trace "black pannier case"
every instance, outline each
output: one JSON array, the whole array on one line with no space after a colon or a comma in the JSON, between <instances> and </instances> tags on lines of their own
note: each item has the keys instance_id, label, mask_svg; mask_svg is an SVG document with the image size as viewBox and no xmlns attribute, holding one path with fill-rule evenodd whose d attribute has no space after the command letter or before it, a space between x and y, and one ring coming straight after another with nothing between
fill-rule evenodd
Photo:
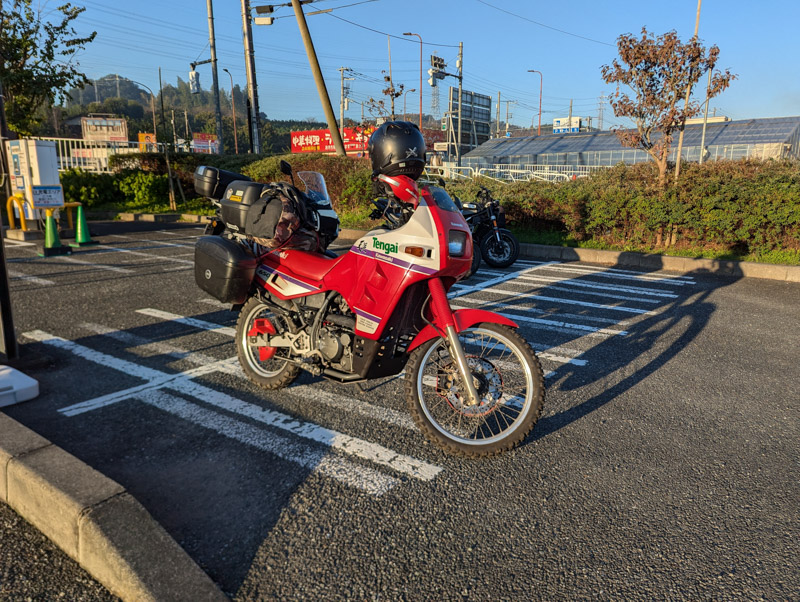
<instances>
[{"instance_id":1,"label":"black pannier case","mask_svg":"<svg viewBox=\"0 0 800 602\"><path fill-rule=\"evenodd\" d=\"M219 200L222 198L231 182L238 181L251 181L246 176L214 167L206 166L198 166L194 173L194 186L195 190L199 195Z\"/></svg>"},{"instance_id":2,"label":"black pannier case","mask_svg":"<svg viewBox=\"0 0 800 602\"><path fill-rule=\"evenodd\" d=\"M198 239L195 249L195 281L200 288L223 303L240 304L246 301L248 292L253 281L257 262L256 258L250 250L231 240L217 236L203 236Z\"/></svg>"},{"instance_id":3,"label":"black pannier case","mask_svg":"<svg viewBox=\"0 0 800 602\"><path fill-rule=\"evenodd\" d=\"M233 181L228 187L225 192L224 197L220 202L221 206L221 215L222 219L230 229L238 232L244 235L248 210L260 197L265 185L261 183L249 181Z\"/></svg>"}]
</instances>

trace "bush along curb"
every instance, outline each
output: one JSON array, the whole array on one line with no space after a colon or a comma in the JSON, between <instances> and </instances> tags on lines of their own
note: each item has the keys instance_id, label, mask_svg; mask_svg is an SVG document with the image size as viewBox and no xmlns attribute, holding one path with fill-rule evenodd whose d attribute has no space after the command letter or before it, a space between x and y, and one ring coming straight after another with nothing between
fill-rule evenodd
<instances>
[{"instance_id":1,"label":"bush along curb","mask_svg":"<svg viewBox=\"0 0 800 602\"><path fill-rule=\"evenodd\" d=\"M800 266L726 260L681 257L642 253L554 246L526 243L521 243L520 258L566 261L580 261L605 265L614 265L651 270L665 270L687 274L705 271L712 274L767 279L792 282L800 282ZM364 236L368 232L361 230L342 230L339 237L332 245L342 247Z\"/></svg>"}]
</instances>

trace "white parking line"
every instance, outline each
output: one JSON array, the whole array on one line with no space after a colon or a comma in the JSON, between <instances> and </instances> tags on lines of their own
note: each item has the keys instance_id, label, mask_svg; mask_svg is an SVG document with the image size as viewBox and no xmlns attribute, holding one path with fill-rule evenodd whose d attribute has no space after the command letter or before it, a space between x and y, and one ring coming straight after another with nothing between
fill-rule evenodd
<instances>
[{"instance_id":1,"label":"white parking line","mask_svg":"<svg viewBox=\"0 0 800 602\"><path fill-rule=\"evenodd\" d=\"M656 312L648 310L623 306L601 304L565 298L558 298L541 295L527 295L518 290L496 288L492 287L469 292L487 293L521 298L528 302L547 301L572 305L576 305L595 308L605 310L618 311L637 314L651 314Z\"/></svg>"},{"instance_id":2,"label":"white parking line","mask_svg":"<svg viewBox=\"0 0 800 602\"><path fill-rule=\"evenodd\" d=\"M675 275L661 275L654 273L639 272L631 270L626 270L615 268L605 268L594 266L584 265L555 263L549 268L556 271L577 273L605 278L654 282L678 286L696 284L694 277Z\"/></svg>"},{"instance_id":3,"label":"white parking line","mask_svg":"<svg viewBox=\"0 0 800 602\"><path fill-rule=\"evenodd\" d=\"M97 249L103 252L117 252L129 254L146 258L152 260L159 260L168 261L185 264L194 265L194 261L167 256L154 255L149 253L141 252L104 245L100 245Z\"/></svg>"},{"instance_id":4,"label":"white parking line","mask_svg":"<svg viewBox=\"0 0 800 602\"><path fill-rule=\"evenodd\" d=\"M28 275L9 269L7 273L11 280L19 280L42 286L49 286L55 284L53 281L33 276Z\"/></svg>"},{"instance_id":5,"label":"white parking line","mask_svg":"<svg viewBox=\"0 0 800 602\"><path fill-rule=\"evenodd\" d=\"M307 402L311 399L339 410L352 411L372 419L411 430L416 430L416 426L408 415L398 411L364 402L356 398L335 394L315 386L305 385L296 385L284 390L291 398L294 405ZM79 326L96 334L109 337L154 355L163 355L199 365L215 363L219 359L200 353L191 351L162 342L154 342L134 334L91 323L83 323ZM243 380L247 378L240 368L234 370Z\"/></svg>"},{"instance_id":6,"label":"white parking line","mask_svg":"<svg viewBox=\"0 0 800 602\"><path fill-rule=\"evenodd\" d=\"M235 337L235 328L223 326L213 323L201 320L186 317L176 314L151 308L144 308L135 311L141 314L161 319L162 320L175 322L191 326L199 329L217 332L231 337Z\"/></svg>"},{"instance_id":7,"label":"white parking line","mask_svg":"<svg viewBox=\"0 0 800 602\"><path fill-rule=\"evenodd\" d=\"M24 247L35 246L36 243L25 241L19 241L3 237L4 244L8 247Z\"/></svg>"},{"instance_id":8,"label":"white parking line","mask_svg":"<svg viewBox=\"0 0 800 602\"><path fill-rule=\"evenodd\" d=\"M522 275L547 266L551 265L552 262L542 262L534 266L518 271L510 273L485 281L472 285L458 285L462 290L456 291L450 290L446 296L450 299L456 298L465 295L484 290L489 287L514 279Z\"/></svg>"},{"instance_id":9,"label":"white parking line","mask_svg":"<svg viewBox=\"0 0 800 602\"><path fill-rule=\"evenodd\" d=\"M580 288L589 288L598 290L634 293L641 295L661 297L671 299L678 298L677 294L667 292L654 289L639 287L603 284L585 280L578 280L572 277L550 277L538 275L534 276L522 275L517 280L528 281L537 281L544 282L559 283Z\"/></svg>"},{"instance_id":10,"label":"white parking line","mask_svg":"<svg viewBox=\"0 0 800 602\"><path fill-rule=\"evenodd\" d=\"M52 258L62 261L78 265L87 266L98 269L120 273L132 273L133 270L110 265L96 263L94 262L86 261L66 256L55 256Z\"/></svg>"},{"instance_id":11,"label":"white parking line","mask_svg":"<svg viewBox=\"0 0 800 602\"><path fill-rule=\"evenodd\" d=\"M663 302L658 299L652 299L622 295L609 292L598 292L583 290L578 290L564 286L550 284L548 285L525 285L516 281L507 284L518 284L527 288L523 291L516 291L512 289L502 289L493 287L479 290L472 292L483 292L481 291L512 293L517 296L526 296L529 292L541 290L566 292L577 295L594 296L604 298L650 304L657 304ZM460 287L464 285L455 284L454 288ZM572 303L577 304L573 299ZM546 297L539 296L541 299Z\"/></svg>"},{"instance_id":12,"label":"white parking line","mask_svg":"<svg viewBox=\"0 0 800 602\"><path fill-rule=\"evenodd\" d=\"M164 247L166 248L171 247L194 248L194 243L174 243L163 241L155 241L151 239L143 239L140 237L121 235L111 235L108 237L126 240L134 240L138 242L143 242L147 243L152 242L157 242L155 246L150 248Z\"/></svg>"},{"instance_id":13,"label":"white parking line","mask_svg":"<svg viewBox=\"0 0 800 602\"><path fill-rule=\"evenodd\" d=\"M504 313L499 314L514 321L526 322L538 325L537 327L548 330L582 332L589 336L593 336L604 337L618 335L627 335L628 331L605 328L601 328L578 324L538 318L532 318L524 315ZM506 307L516 309L521 309L517 306L508 304L495 304L496 307ZM462 306L451 305L452 309L468 309Z\"/></svg>"},{"instance_id":14,"label":"white parking line","mask_svg":"<svg viewBox=\"0 0 800 602\"><path fill-rule=\"evenodd\" d=\"M200 407L176 396L160 391L151 391L136 397L143 402L195 424L242 443L270 453L285 460L293 462L311 470L376 496L384 494L401 481L372 469L352 463L323 449L315 449L278 433L271 432L239 420Z\"/></svg>"},{"instance_id":15,"label":"white parking line","mask_svg":"<svg viewBox=\"0 0 800 602\"><path fill-rule=\"evenodd\" d=\"M151 355L163 355L179 360L185 360L197 365L205 365L217 362L217 358L201 353L186 350L161 341L155 342L123 330L113 329L102 325L91 323L81 323L79 327L99 335L106 336Z\"/></svg>"},{"instance_id":16,"label":"white parking line","mask_svg":"<svg viewBox=\"0 0 800 602\"><path fill-rule=\"evenodd\" d=\"M236 358L222 361L176 374L167 374L105 354L68 340L40 331L33 331L24 334L28 338L69 351L84 359L150 381L142 385L62 408L58 411L67 416L73 416L131 398L140 398L167 387L185 395L193 397L205 404L237 414L324 445L361 459L367 460L424 481L432 480L443 468L396 452L377 444L369 442L311 423L296 419L288 415L248 403L195 382L193 378L219 370L230 371Z\"/></svg>"}]
</instances>

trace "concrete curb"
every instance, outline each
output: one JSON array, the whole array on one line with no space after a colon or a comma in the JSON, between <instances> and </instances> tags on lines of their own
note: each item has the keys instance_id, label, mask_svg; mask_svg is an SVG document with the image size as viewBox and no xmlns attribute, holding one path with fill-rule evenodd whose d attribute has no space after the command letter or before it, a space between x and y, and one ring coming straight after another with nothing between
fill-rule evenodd
<instances>
[{"instance_id":1,"label":"concrete curb","mask_svg":"<svg viewBox=\"0 0 800 602\"><path fill-rule=\"evenodd\" d=\"M229 599L172 538L123 487L4 414L0 415L0 499L50 539L114 594L125 600L148 601L174 600L197 601L224 601Z\"/></svg>"},{"instance_id":2,"label":"concrete curb","mask_svg":"<svg viewBox=\"0 0 800 602\"><path fill-rule=\"evenodd\" d=\"M685 273L704 271L714 274L757 278L793 282L800 282L800 266L671 256L641 253L553 246L525 243L521 243L520 256L526 258L565 261L580 261L608 265L616 265L646 269L663 270ZM367 231L350 229L343 229L334 244L357 240L365 235Z\"/></svg>"}]
</instances>

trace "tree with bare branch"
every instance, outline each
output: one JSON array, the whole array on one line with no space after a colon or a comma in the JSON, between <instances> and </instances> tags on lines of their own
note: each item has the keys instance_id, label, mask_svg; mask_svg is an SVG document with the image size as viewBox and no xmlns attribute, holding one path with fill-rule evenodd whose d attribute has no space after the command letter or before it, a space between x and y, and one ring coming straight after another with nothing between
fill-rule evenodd
<instances>
[{"instance_id":1,"label":"tree with bare branch","mask_svg":"<svg viewBox=\"0 0 800 602\"><path fill-rule=\"evenodd\" d=\"M711 71L712 77L708 92L709 100L728 88L735 76L728 71L714 71L720 51L716 45L707 50L694 36L688 43L682 43L674 30L657 37L643 28L639 39L631 34L621 35L617 41L619 59L600 68L605 83L617 83L617 90L611 97L611 104L616 116L630 118L635 124L635 129L618 129L616 133L623 146L642 149L652 157L659 170L659 185L662 189L666 186L667 164L674 133L684 126L686 120L700 113L701 103L695 101L687 104L680 102L688 86L694 86L703 75ZM621 90L623 84L632 90L631 95Z\"/></svg>"}]
</instances>

